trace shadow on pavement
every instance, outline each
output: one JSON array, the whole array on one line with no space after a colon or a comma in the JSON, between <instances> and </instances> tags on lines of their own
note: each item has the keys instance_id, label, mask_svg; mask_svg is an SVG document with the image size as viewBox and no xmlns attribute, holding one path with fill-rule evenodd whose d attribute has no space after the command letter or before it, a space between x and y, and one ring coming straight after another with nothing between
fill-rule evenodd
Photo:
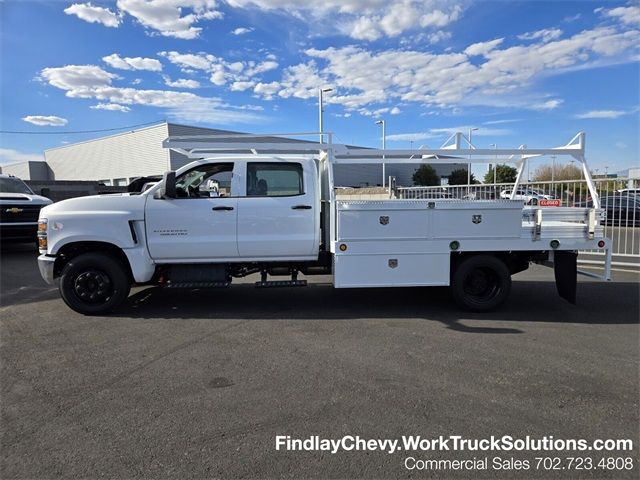
<instances>
[{"instance_id":1,"label":"shadow on pavement","mask_svg":"<svg viewBox=\"0 0 640 480\"><path fill-rule=\"evenodd\" d=\"M477 320L522 322L556 322L598 324L638 324L638 285L634 283L581 283L578 289L578 305L574 306L559 298L553 281L518 281L513 284L512 296L500 311L485 313L463 312L453 302L446 288L358 289L336 290L329 284L312 284L306 288L256 289L250 284L236 285L229 289L213 290L169 290L156 287L148 288L131 296L123 307L116 312L118 316L148 319L197 319L288 320L398 319L421 318L443 322L447 327L460 332L506 334L524 333L520 329L462 325L459 320Z\"/></svg>"}]
</instances>

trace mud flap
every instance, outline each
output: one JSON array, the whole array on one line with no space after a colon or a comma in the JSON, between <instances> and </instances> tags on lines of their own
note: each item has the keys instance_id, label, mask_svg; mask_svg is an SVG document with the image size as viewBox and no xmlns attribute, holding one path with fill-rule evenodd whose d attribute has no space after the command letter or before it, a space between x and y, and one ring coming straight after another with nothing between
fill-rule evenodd
<instances>
[{"instance_id":1,"label":"mud flap","mask_svg":"<svg viewBox=\"0 0 640 480\"><path fill-rule=\"evenodd\" d=\"M554 251L554 270L557 290L560 296L569 302L575 305L576 303L577 266L577 252L567 251Z\"/></svg>"}]
</instances>

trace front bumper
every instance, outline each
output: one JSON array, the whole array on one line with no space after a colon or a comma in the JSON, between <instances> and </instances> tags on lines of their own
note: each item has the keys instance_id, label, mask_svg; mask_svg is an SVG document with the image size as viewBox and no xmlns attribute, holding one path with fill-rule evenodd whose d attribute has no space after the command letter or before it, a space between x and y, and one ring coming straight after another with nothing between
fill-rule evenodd
<instances>
[{"instance_id":1,"label":"front bumper","mask_svg":"<svg viewBox=\"0 0 640 480\"><path fill-rule=\"evenodd\" d=\"M38 256L38 265L41 275L45 282L51 285L55 285L54 276L54 266L56 258L51 256L43 255Z\"/></svg>"}]
</instances>

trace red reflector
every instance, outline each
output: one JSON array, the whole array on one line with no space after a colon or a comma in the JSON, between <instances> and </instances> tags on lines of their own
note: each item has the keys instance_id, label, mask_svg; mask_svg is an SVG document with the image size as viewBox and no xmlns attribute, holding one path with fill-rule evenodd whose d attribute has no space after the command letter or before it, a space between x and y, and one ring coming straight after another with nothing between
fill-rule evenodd
<instances>
[{"instance_id":1,"label":"red reflector","mask_svg":"<svg viewBox=\"0 0 640 480\"><path fill-rule=\"evenodd\" d=\"M601 240L598 243L598 247L601 248L603 248L605 245L605 241Z\"/></svg>"}]
</instances>

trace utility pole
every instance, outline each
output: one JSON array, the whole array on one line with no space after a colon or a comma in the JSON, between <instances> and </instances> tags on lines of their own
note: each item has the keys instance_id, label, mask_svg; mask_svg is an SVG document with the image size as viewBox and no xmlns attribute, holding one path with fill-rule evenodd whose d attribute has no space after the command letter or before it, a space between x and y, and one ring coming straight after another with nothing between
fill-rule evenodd
<instances>
[{"instance_id":1,"label":"utility pole","mask_svg":"<svg viewBox=\"0 0 640 480\"><path fill-rule=\"evenodd\" d=\"M379 120L374 123L381 125L382 125L382 149L386 151L386 121L384 120ZM382 187L385 187L386 183L386 168L384 160L385 160L385 156L383 153L382 174Z\"/></svg>"},{"instance_id":2,"label":"utility pole","mask_svg":"<svg viewBox=\"0 0 640 480\"><path fill-rule=\"evenodd\" d=\"M471 167L472 165L470 159L471 161L471 155L469 155L468 172L467 193L468 195L470 191L471 177ZM477 131L479 129L476 127L471 127L473 128L469 128L468 143L469 141L469 149L473 148L472 147L472 133L473 131Z\"/></svg>"},{"instance_id":3,"label":"utility pole","mask_svg":"<svg viewBox=\"0 0 640 480\"><path fill-rule=\"evenodd\" d=\"M320 131L319 140L321 145L323 142L323 134L324 130L323 121L323 111L324 113L323 104L323 93L331 92L333 88L326 88L318 87L319 109L319 133Z\"/></svg>"}]
</instances>

